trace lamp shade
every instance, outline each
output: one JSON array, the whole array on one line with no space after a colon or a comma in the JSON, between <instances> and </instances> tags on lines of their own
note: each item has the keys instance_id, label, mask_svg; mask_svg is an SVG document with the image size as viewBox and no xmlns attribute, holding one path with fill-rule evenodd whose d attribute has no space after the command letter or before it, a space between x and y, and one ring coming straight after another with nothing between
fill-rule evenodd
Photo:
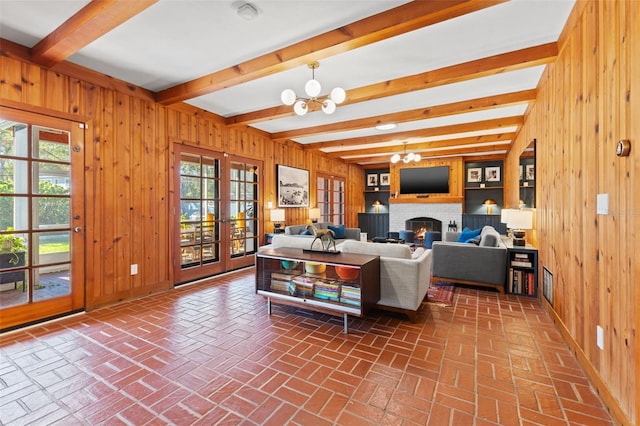
<instances>
[{"instance_id":1,"label":"lamp shade","mask_svg":"<svg viewBox=\"0 0 640 426\"><path fill-rule=\"evenodd\" d=\"M533 229L533 211L529 210L513 210L509 215L509 219L508 226L513 229Z\"/></svg>"},{"instance_id":2,"label":"lamp shade","mask_svg":"<svg viewBox=\"0 0 640 426\"><path fill-rule=\"evenodd\" d=\"M283 222L285 219L285 210L283 209L274 209L270 211L270 220L273 222Z\"/></svg>"},{"instance_id":3,"label":"lamp shade","mask_svg":"<svg viewBox=\"0 0 640 426\"><path fill-rule=\"evenodd\" d=\"M309 218L313 220L318 219L320 218L321 212L319 208L310 208L309 211Z\"/></svg>"},{"instance_id":4,"label":"lamp shade","mask_svg":"<svg viewBox=\"0 0 640 426\"><path fill-rule=\"evenodd\" d=\"M511 212L515 210L512 209L502 209L501 214L501 223L503 223L507 224L508 227L509 225L509 220Z\"/></svg>"}]
</instances>

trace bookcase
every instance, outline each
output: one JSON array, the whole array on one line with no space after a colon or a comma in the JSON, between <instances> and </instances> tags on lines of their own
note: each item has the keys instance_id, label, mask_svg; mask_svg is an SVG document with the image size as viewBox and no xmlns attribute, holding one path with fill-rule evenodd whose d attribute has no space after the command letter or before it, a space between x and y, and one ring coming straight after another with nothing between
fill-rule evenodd
<instances>
[{"instance_id":1,"label":"bookcase","mask_svg":"<svg viewBox=\"0 0 640 426\"><path fill-rule=\"evenodd\" d=\"M507 293L533 297L537 297L538 287L538 250L532 246L519 247L508 245L507 280Z\"/></svg>"}]
</instances>

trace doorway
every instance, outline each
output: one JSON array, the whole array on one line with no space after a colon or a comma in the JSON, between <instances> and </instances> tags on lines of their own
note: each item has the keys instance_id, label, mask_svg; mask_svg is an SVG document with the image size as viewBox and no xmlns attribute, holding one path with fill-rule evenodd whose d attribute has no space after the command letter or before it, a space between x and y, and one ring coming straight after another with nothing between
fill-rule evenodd
<instances>
[{"instance_id":1,"label":"doorway","mask_svg":"<svg viewBox=\"0 0 640 426\"><path fill-rule=\"evenodd\" d=\"M84 309L84 275L84 126L78 123L1 107L0 109L0 329L6 329Z\"/></svg>"},{"instance_id":2,"label":"doorway","mask_svg":"<svg viewBox=\"0 0 640 426\"><path fill-rule=\"evenodd\" d=\"M259 199L262 163L254 160L189 146L182 144L176 144L174 149L175 157L175 188L179 194L175 198L174 209L176 213L174 223L174 259L175 283L180 284L239 268L253 265L259 241Z\"/></svg>"}]
</instances>

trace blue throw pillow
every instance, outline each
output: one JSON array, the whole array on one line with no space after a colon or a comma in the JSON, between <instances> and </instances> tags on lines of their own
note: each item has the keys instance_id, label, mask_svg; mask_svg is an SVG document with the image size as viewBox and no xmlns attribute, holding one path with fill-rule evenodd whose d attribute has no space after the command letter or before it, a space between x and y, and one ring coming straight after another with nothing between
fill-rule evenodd
<instances>
[{"instance_id":1,"label":"blue throw pillow","mask_svg":"<svg viewBox=\"0 0 640 426\"><path fill-rule=\"evenodd\" d=\"M345 238L346 235L345 224L337 226L328 225L328 230L329 228L332 232L333 230L333 235L335 239L340 239Z\"/></svg>"},{"instance_id":2,"label":"blue throw pillow","mask_svg":"<svg viewBox=\"0 0 640 426\"><path fill-rule=\"evenodd\" d=\"M302 231L298 234L301 235L311 235L311 232L310 231L305 229L305 230Z\"/></svg>"},{"instance_id":3,"label":"blue throw pillow","mask_svg":"<svg viewBox=\"0 0 640 426\"><path fill-rule=\"evenodd\" d=\"M469 228L465 227L462 231L457 240L457 242L467 242L467 241L476 237L480 235L482 229L470 230Z\"/></svg>"}]
</instances>

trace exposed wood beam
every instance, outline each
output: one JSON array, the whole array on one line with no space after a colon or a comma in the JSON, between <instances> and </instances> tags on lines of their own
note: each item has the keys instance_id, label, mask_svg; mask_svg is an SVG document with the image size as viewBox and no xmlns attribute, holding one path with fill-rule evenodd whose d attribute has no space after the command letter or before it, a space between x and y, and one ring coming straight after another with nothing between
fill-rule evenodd
<instances>
[{"instance_id":1,"label":"exposed wood beam","mask_svg":"<svg viewBox=\"0 0 640 426\"><path fill-rule=\"evenodd\" d=\"M557 43L549 43L533 47L506 53L413 75L349 90L346 101L342 105L347 105L425 89L469 80L550 63L556 60L558 52ZM291 106L278 105L273 107L234 116L227 118L227 125L248 125L253 123L295 115ZM311 112L321 109L318 104L313 103L309 106Z\"/></svg>"},{"instance_id":2,"label":"exposed wood beam","mask_svg":"<svg viewBox=\"0 0 640 426\"><path fill-rule=\"evenodd\" d=\"M507 127L520 126L524 123L523 116L513 116L509 117L465 123L416 130L404 132L388 133L380 135L375 135L321 142L303 145L306 150L321 150L325 148L336 147L348 147L360 145L379 143L383 143L395 140L399 141L414 138L424 138L429 137L495 129Z\"/></svg>"},{"instance_id":3,"label":"exposed wood beam","mask_svg":"<svg viewBox=\"0 0 640 426\"><path fill-rule=\"evenodd\" d=\"M486 143L512 141L516 133L501 133L495 134L453 139L449 139L427 142L407 144L407 150L414 152L436 148L453 147ZM370 156L373 154L384 154L391 155L395 153L401 153L405 146L394 145L385 147L373 148L368 148L356 150L352 150L336 151L327 153L328 158L341 158L348 157L352 158Z\"/></svg>"},{"instance_id":4,"label":"exposed wood beam","mask_svg":"<svg viewBox=\"0 0 640 426\"><path fill-rule=\"evenodd\" d=\"M50 67L66 59L79 50L128 20L159 0L93 0L34 46L31 51L34 62L45 67Z\"/></svg>"},{"instance_id":5,"label":"exposed wood beam","mask_svg":"<svg viewBox=\"0 0 640 426\"><path fill-rule=\"evenodd\" d=\"M157 95L157 101L164 105L168 105L210 93L293 68L402 34L502 3L507 0L442 0L438 1L414 1L322 34L236 65L160 91Z\"/></svg>"},{"instance_id":6,"label":"exposed wood beam","mask_svg":"<svg viewBox=\"0 0 640 426\"><path fill-rule=\"evenodd\" d=\"M368 128L372 128L379 124L390 123L401 123L459 114L515 105L534 101L536 96L536 89L522 91L463 101L383 115L329 124L273 133L271 138L277 141L306 137L322 134Z\"/></svg>"},{"instance_id":7,"label":"exposed wood beam","mask_svg":"<svg viewBox=\"0 0 640 426\"><path fill-rule=\"evenodd\" d=\"M510 144L492 144L490 145L469 147L465 148L440 149L421 153L422 158L425 159L433 157L452 156L487 153L494 153L497 151L506 151L510 148ZM343 159L344 162L353 164L376 163L389 165L389 157L379 156L373 156L371 157L363 157L348 159Z\"/></svg>"}]
</instances>

